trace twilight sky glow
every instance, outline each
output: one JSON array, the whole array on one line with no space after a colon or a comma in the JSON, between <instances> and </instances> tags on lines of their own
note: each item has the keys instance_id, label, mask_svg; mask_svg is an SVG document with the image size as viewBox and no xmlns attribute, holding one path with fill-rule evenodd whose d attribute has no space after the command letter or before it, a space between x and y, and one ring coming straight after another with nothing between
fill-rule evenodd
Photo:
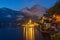
<instances>
[{"instance_id":1,"label":"twilight sky glow","mask_svg":"<svg viewBox=\"0 0 60 40\"><path fill-rule=\"evenodd\" d=\"M26 7L31 7L36 4L38 4L44 7L49 8L53 6L57 0L0 0L0 8L5 7L15 10L19 10Z\"/></svg>"}]
</instances>

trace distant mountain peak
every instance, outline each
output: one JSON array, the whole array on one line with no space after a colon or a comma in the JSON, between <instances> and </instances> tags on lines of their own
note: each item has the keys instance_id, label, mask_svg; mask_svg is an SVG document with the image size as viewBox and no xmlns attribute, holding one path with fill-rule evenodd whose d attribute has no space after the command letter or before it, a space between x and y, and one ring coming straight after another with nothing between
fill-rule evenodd
<instances>
[{"instance_id":1,"label":"distant mountain peak","mask_svg":"<svg viewBox=\"0 0 60 40\"><path fill-rule=\"evenodd\" d=\"M31 8L25 8L22 10L21 11L25 14L29 16L37 16L41 17L42 15L46 13L46 8L39 5L35 5Z\"/></svg>"},{"instance_id":2,"label":"distant mountain peak","mask_svg":"<svg viewBox=\"0 0 60 40\"><path fill-rule=\"evenodd\" d=\"M38 5L35 5L30 9L36 11L42 10L46 10L46 8L42 6L37 4Z\"/></svg>"},{"instance_id":3,"label":"distant mountain peak","mask_svg":"<svg viewBox=\"0 0 60 40\"><path fill-rule=\"evenodd\" d=\"M4 7L0 8L0 9L5 10L11 10L11 9Z\"/></svg>"},{"instance_id":4,"label":"distant mountain peak","mask_svg":"<svg viewBox=\"0 0 60 40\"><path fill-rule=\"evenodd\" d=\"M28 7L24 7L26 8L21 9L21 11L30 10Z\"/></svg>"},{"instance_id":5,"label":"distant mountain peak","mask_svg":"<svg viewBox=\"0 0 60 40\"><path fill-rule=\"evenodd\" d=\"M31 7L33 8L37 8L44 7L38 4L35 5Z\"/></svg>"},{"instance_id":6,"label":"distant mountain peak","mask_svg":"<svg viewBox=\"0 0 60 40\"><path fill-rule=\"evenodd\" d=\"M36 9L42 7L39 5L35 5L30 9Z\"/></svg>"},{"instance_id":7,"label":"distant mountain peak","mask_svg":"<svg viewBox=\"0 0 60 40\"><path fill-rule=\"evenodd\" d=\"M1 9L0 7L0 10L7 11L16 11L17 13L17 11L6 7L2 7Z\"/></svg>"}]
</instances>

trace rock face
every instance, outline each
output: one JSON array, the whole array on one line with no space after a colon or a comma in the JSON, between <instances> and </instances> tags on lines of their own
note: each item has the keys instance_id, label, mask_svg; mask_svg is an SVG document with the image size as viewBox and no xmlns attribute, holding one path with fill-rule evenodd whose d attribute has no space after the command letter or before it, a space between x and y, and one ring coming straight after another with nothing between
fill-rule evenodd
<instances>
[{"instance_id":1,"label":"rock face","mask_svg":"<svg viewBox=\"0 0 60 40\"><path fill-rule=\"evenodd\" d=\"M48 13L53 14L58 13L56 14L60 14L60 0L58 0L55 5L48 10Z\"/></svg>"},{"instance_id":2,"label":"rock face","mask_svg":"<svg viewBox=\"0 0 60 40\"><path fill-rule=\"evenodd\" d=\"M9 22L13 21L20 20L23 18L23 14L21 12L9 9L10 8L0 8L0 21L2 22L7 21L5 22L11 21Z\"/></svg>"},{"instance_id":3,"label":"rock face","mask_svg":"<svg viewBox=\"0 0 60 40\"><path fill-rule=\"evenodd\" d=\"M46 13L46 8L43 7L39 5L34 5L33 7L29 9L30 8L25 8L21 10L22 12L29 16L35 16L39 17L44 16L42 15Z\"/></svg>"},{"instance_id":4,"label":"rock face","mask_svg":"<svg viewBox=\"0 0 60 40\"><path fill-rule=\"evenodd\" d=\"M26 8L28 7L21 9L23 10L18 11L12 10L8 8L0 8L0 21L4 22L4 21L8 22L15 21L20 21L26 18L28 19L29 16L29 18L33 17L33 20L35 17L35 19L39 17L39 18L43 16L43 14L47 13L46 12L46 8L43 7L39 5L34 5L34 6L30 8Z\"/></svg>"}]
</instances>

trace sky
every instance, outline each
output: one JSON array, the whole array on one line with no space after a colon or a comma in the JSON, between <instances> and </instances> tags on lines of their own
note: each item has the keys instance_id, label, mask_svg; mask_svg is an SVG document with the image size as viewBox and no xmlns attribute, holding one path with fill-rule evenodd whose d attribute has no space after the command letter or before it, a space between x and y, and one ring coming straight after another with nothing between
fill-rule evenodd
<instances>
[{"instance_id":1,"label":"sky","mask_svg":"<svg viewBox=\"0 0 60 40\"><path fill-rule=\"evenodd\" d=\"M57 0L0 0L0 8L4 7L9 8L15 10L21 10L22 8L29 7L29 8L36 4L38 4L46 8L50 8L51 7L55 4Z\"/></svg>"}]
</instances>

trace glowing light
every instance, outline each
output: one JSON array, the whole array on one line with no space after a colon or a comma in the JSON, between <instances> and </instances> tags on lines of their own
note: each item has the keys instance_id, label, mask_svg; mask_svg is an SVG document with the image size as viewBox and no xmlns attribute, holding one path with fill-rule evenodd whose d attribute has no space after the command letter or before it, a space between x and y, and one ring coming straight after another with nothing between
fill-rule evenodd
<instances>
[{"instance_id":1,"label":"glowing light","mask_svg":"<svg viewBox=\"0 0 60 40\"><path fill-rule=\"evenodd\" d=\"M56 22L60 22L60 15L55 14L54 13L53 18L56 18Z\"/></svg>"},{"instance_id":2,"label":"glowing light","mask_svg":"<svg viewBox=\"0 0 60 40\"><path fill-rule=\"evenodd\" d=\"M56 15L56 21L59 22L60 22L60 15Z\"/></svg>"},{"instance_id":3,"label":"glowing light","mask_svg":"<svg viewBox=\"0 0 60 40\"><path fill-rule=\"evenodd\" d=\"M28 22L28 23L21 25L24 26L24 30L23 28L24 32L25 33L23 33L26 38L26 40L35 40L34 31L34 27L37 26L38 26L38 24L34 22L32 22L31 18Z\"/></svg>"},{"instance_id":4,"label":"glowing light","mask_svg":"<svg viewBox=\"0 0 60 40\"><path fill-rule=\"evenodd\" d=\"M41 18L40 23L44 23L44 19L46 18L42 17L42 20Z\"/></svg>"},{"instance_id":5,"label":"glowing light","mask_svg":"<svg viewBox=\"0 0 60 40\"><path fill-rule=\"evenodd\" d=\"M55 15L54 13L53 18L57 16Z\"/></svg>"}]
</instances>

